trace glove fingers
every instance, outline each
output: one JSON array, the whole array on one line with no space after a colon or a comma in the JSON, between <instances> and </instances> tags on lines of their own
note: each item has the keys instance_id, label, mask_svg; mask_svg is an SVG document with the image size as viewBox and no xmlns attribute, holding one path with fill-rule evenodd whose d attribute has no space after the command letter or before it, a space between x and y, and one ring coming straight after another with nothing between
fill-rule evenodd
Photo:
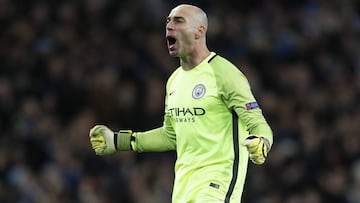
<instances>
[{"instance_id":1,"label":"glove fingers","mask_svg":"<svg viewBox=\"0 0 360 203\"><path fill-rule=\"evenodd\" d=\"M91 144L93 147L94 148L101 146L100 147L106 146L106 143L104 141L97 139L91 139L93 140L89 140L91 141Z\"/></svg>"},{"instance_id":2,"label":"glove fingers","mask_svg":"<svg viewBox=\"0 0 360 203\"><path fill-rule=\"evenodd\" d=\"M102 129L103 131L106 127L102 125L97 125L93 127L90 131L90 134L89 132L90 137L97 136L100 134L101 136L102 132Z\"/></svg>"},{"instance_id":3,"label":"glove fingers","mask_svg":"<svg viewBox=\"0 0 360 203\"><path fill-rule=\"evenodd\" d=\"M91 130L90 135L90 140L92 147L96 152L96 149L101 148L105 148L106 146L106 142L104 137L100 132L100 128L96 126Z\"/></svg>"},{"instance_id":4,"label":"glove fingers","mask_svg":"<svg viewBox=\"0 0 360 203\"><path fill-rule=\"evenodd\" d=\"M264 138L260 137L252 136L245 140L244 144L247 148L249 153L249 157L252 162L256 164L260 164L264 163L267 156L268 150L268 148L265 142L264 143Z\"/></svg>"},{"instance_id":5,"label":"glove fingers","mask_svg":"<svg viewBox=\"0 0 360 203\"><path fill-rule=\"evenodd\" d=\"M94 148L96 156L97 155L104 155L105 154L104 150L105 152L106 147L97 147L99 148Z\"/></svg>"},{"instance_id":6,"label":"glove fingers","mask_svg":"<svg viewBox=\"0 0 360 203\"><path fill-rule=\"evenodd\" d=\"M261 143L261 139L259 138L255 138L253 139L249 139L245 140L245 143L244 144L247 148L250 154L251 153L256 153L254 152L258 151L260 143Z\"/></svg>"},{"instance_id":7,"label":"glove fingers","mask_svg":"<svg viewBox=\"0 0 360 203\"><path fill-rule=\"evenodd\" d=\"M263 164L265 161L265 157L264 157L261 155L254 154L250 154L250 159L253 163L258 164Z\"/></svg>"},{"instance_id":8,"label":"glove fingers","mask_svg":"<svg viewBox=\"0 0 360 203\"><path fill-rule=\"evenodd\" d=\"M113 136L113 133L107 126L103 125L96 125L90 130L89 134L90 140L92 147L97 155L101 155L110 154L116 151L116 149L111 145Z\"/></svg>"},{"instance_id":9,"label":"glove fingers","mask_svg":"<svg viewBox=\"0 0 360 203\"><path fill-rule=\"evenodd\" d=\"M106 145L104 142L94 141L90 144L92 144L92 147L97 155L103 155L105 152L107 146Z\"/></svg>"},{"instance_id":10,"label":"glove fingers","mask_svg":"<svg viewBox=\"0 0 360 203\"><path fill-rule=\"evenodd\" d=\"M251 161L255 164L263 164L265 161L265 159L259 158L254 159L256 158L250 158Z\"/></svg>"}]
</instances>

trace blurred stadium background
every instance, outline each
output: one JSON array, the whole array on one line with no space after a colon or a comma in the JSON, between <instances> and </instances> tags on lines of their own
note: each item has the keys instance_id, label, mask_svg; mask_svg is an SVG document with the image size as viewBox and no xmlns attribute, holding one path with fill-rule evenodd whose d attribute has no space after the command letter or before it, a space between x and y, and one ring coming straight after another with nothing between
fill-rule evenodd
<instances>
[{"instance_id":1,"label":"blurred stadium background","mask_svg":"<svg viewBox=\"0 0 360 203\"><path fill-rule=\"evenodd\" d=\"M0 0L0 186L0 203L61 203L68 202L91 203L170 203L175 153L160 153L138 154L129 152L103 157L96 157L91 149L88 137L89 128L97 123L107 124L114 129L131 129L141 131L162 125L164 89L167 77L178 65L178 60L168 56L165 44L165 18L173 7L181 1L149 0L121 1L105 0L46 1L42 0ZM247 203L360 203L360 197L360 93L360 2L356 0L253 0L231 1L206 0L191 2L207 11L210 22L208 41L210 49L230 59L246 74L266 116L274 131L275 142L266 165L258 167L250 164L243 200Z\"/></svg>"}]
</instances>

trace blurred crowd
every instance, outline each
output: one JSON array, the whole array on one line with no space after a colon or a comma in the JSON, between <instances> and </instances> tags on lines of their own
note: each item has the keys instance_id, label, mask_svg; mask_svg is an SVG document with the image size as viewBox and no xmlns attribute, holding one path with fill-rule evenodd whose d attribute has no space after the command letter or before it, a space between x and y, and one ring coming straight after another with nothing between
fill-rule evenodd
<instances>
[{"instance_id":1,"label":"blurred crowd","mask_svg":"<svg viewBox=\"0 0 360 203\"><path fill-rule=\"evenodd\" d=\"M171 9L183 1L148 0L124 1L102 0L47 1L0 0L0 203L63 203L67 202L92 203L171 203L175 153L141 153L125 152L103 157L94 156L88 137L89 129L96 124L105 124L114 129L132 129L136 131L143 131L162 125L164 106L165 85L167 78L178 66L178 59L169 57L166 47L165 34L165 19ZM210 49L232 61L247 76L264 114L274 131L274 144L266 163L260 167L250 164L243 199L244 203L360 203L360 2L356 0L273 0L247 0L237 1L199 0L191 2L205 9L209 19L208 44Z\"/></svg>"}]
</instances>

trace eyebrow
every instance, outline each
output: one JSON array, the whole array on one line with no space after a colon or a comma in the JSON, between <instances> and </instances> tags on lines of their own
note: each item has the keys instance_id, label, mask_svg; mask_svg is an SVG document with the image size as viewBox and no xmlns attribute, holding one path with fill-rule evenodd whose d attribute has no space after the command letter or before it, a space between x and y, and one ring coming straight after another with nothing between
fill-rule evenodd
<instances>
[{"instance_id":1,"label":"eyebrow","mask_svg":"<svg viewBox=\"0 0 360 203\"><path fill-rule=\"evenodd\" d=\"M169 16L165 19L168 21L172 20L171 19L171 18L176 21L179 20L185 20L185 18L181 16L175 16L171 17Z\"/></svg>"}]
</instances>

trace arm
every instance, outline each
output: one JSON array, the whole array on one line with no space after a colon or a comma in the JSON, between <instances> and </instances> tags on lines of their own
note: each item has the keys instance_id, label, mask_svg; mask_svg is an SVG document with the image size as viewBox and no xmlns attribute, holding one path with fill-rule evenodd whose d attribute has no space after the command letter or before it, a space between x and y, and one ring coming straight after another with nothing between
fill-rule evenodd
<instances>
[{"instance_id":1,"label":"arm","mask_svg":"<svg viewBox=\"0 0 360 203\"><path fill-rule=\"evenodd\" d=\"M172 127L171 119L167 110L167 103L165 100L165 113L163 126L158 128L143 132L133 132L130 130L121 130L118 132L114 132L104 125L96 125L91 129L89 134L92 147L97 155L111 154L117 151L127 151L131 150L139 152L156 152L174 150L176 149L176 138L175 133Z\"/></svg>"},{"instance_id":2,"label":"arm","mask_svg":"<svg viewBox=\"0 0 360 203\"><path fill-rule=\"evenodd\" d=\"M121 130L118 132L114 132L104 125L96 125L91 129L89 134L92 147L95 151L97 155L111 154L117 151L128 151L132 150L138 152L157 152L175 150L176 148L176 141L175 136L165 125L161 127L151 130L143 132L134 132L134 133L130 130Z\"/></svg>"},{"instance_id":3,"label":"arm","mask_svg":"<svg viewBox=\"0 0 360 203\"><path fill-rule=\"evenodd\" d=\"M214 64L214 67L221 67L217 71L213 71L217 74L217 85L219 89L219 95L230 110L235 111L238 116L240 121L246 129L249 134L245 141L242 141L247 148L250 154L250 157L254 163L264 163L267 153L270 149L273 142L273 134L271 129L264 117L262 111L253 95L247 79L244 74L240 71L232 64L223 58L220 58L211 63L220 63L218 64ZM259 157L259 152L262 155Z\"/></svg>"},{"instance_id":4,"label":"arm","mask_svg":"<svg viewBox=\"0 0 360 203\"><path fill-rule=\"evenodd\" d=\"M273 143L273 134L271 129L264 117L261 110L252 95L249 85L245 77L241 85L247 89L243 93L248 95L247 99L254 99L246 101L252 101L236 108L235 110L241 121L246 125L249 135L242 144L247 147L251 161L256 164L260 164L264 163L268 153Z\"/></svg>"},{"instance_id":5,"label":"arm","mask_svg":"<svg viewBox=\"0 0 360 203\"><path fill-rule=\"evenodd\" d=\"M166 131L164 127L160 127L155 129L144 132L142 132L134 133L135 140L131 142L131 144L133 151L140 152L155 152L168 151L175 150L176 146L176 142L175 137L171 135L166 133Z\"/></svg>"},{"instance_id":6,"label":"arm","mask_svg":"<svg viewBox=\"0 0 360 203\"><path fill-rule=\"evenodd\" d=\"M222 67L213 72L218 75L216 75L217 81L217 85L219 89L219 95L230 110L234 110L237 114L240 120L246 127L249 134L261 135L265 137L269 140L270 144L272 144L273 138L272 130L265 119L259 106L256 100L253 95L248 81L244 74L235 67L234 65L222 58L218 60L214 60L214 63L218 63L223 65L215 64L215 67Z\"/></svg>"},{"instance_id":7,"label":"arm","mask_svg":"<svg viewBox=\"0 0 360 203\"><path fill-rule=\"evenodd\" d=\"M237 114L238 115L241 122L244 123L250 136L255 135L260 136L266 138L267 142L267 146L269 150L270 149L273 143L273 133L269 125L264 117L262 113L262 110L258 107L255 108L257 109L250 109L244 108L244 106L249 105L258 105L255 99L251 102L247 103L242 106L234 107L234 110Z\"/></svg>"}]
</instances>

